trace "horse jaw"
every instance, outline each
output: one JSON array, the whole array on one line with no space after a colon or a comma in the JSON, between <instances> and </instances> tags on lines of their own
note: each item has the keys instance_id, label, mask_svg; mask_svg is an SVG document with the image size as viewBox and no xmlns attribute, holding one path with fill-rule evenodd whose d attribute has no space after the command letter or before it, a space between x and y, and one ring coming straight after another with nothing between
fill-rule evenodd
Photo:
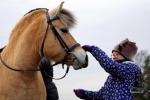
<instances>
[{"instance_id":1,"label":"horse jaw","mask_svg":"<svg viewBox=\"0 0 150 100\"><path fill-rule=\"evenodd\" d=\"M71 53L73 54L75 58L74 57L74 61L72 65L75 70L77 70L82 68L86 68L88 65L88 57L86 52L82 49L79 49Z\"/></svg>"}]
</instances>

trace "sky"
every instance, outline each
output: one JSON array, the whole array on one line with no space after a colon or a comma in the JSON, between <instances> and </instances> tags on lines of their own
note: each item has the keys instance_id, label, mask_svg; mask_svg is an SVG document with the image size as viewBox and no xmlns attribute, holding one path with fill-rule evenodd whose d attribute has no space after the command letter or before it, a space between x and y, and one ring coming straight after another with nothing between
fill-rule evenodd
<instances>
[{"instance_id":1,"label":"sky","mask_svg":"<svg viewBox=\"0 0 150 100\"><path fill-rule=\"evenodd\" d=\"M95 45L99 47L103 50L110 56L112 48L118 43L126 38L136 43L140 51L141 50L146 50L150 51L149 45L150 41L150 27L149 29L150 23L150 0L81 0L64 0L65 2L63 7L71 11L75 16L77 20L77 25L73 28L70 31L76 40L82 45L86 44L91 45ZM64 79L60 80L54 81L57 86L60 98L60 100L80 100L73 94L73 89L80 88L96 91L100 89L103 85L108 75L99 64L92 56L89 52L89 66L86 68L80 70L76 70L70 69L69 73ZM63 0L0 0L0 14L1 12L0 19L0 48L7 44L10 33L13 28L22 16L29 11L36 8L47 8L50 10L58 6ZM66 71L61 68L61 66L57 66L54 71L55 77L59 77L63 75Z\"/></svg>"}]
</instances>

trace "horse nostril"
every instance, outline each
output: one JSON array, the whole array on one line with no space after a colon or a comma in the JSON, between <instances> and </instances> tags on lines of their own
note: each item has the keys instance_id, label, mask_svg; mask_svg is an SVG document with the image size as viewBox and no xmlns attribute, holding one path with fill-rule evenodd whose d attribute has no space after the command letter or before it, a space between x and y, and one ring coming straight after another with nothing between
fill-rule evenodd
<instances>
[{"instance_id":1,"label":"horse nostril","mask_svg":"<svg viewBox=\"0 0 150 100\"><path fill-rule=\"evenodd\" d=\"M86 54L85 61L85 65L84 63L83 68L86 68L88 65L88 56Z\"/></svg>"}]
</instances>

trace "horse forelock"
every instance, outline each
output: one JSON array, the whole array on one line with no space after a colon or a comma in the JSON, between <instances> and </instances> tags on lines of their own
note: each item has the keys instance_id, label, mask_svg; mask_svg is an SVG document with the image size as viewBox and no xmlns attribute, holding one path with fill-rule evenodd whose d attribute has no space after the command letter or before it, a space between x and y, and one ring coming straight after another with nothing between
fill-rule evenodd
<instances>
[{"instance_id":1,"label":"horse forelock","mask_svg":"<svg viewBox=\"0 0 150 100\"><path fill-rule=\"evenodd\" d=\"M74 15L68 10L64 9L63 8L60 12L59 17L61 21L62 21L64 25L66 25L67 28L71 28L76 24L76 20ZM57 16L56 13L57 13L57 9L55 9L50 12L50 16Z\"/></svg>"}]
</instances>

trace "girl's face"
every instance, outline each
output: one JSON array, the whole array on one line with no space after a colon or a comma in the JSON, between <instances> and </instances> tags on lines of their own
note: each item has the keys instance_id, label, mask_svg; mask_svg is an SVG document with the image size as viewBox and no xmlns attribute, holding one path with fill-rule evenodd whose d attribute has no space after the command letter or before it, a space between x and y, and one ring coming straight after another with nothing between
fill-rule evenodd
<instances>
[{"instance_id":1,"label":"girl's face","mask_svg":"<svg viewBox=\"0 0 150 100\"><path fill-rule=\"evenodd\" d=\"M113 51L111 56L114 61L123 60L125 59L120 53Z\"/></svg>"}]
</instances>

